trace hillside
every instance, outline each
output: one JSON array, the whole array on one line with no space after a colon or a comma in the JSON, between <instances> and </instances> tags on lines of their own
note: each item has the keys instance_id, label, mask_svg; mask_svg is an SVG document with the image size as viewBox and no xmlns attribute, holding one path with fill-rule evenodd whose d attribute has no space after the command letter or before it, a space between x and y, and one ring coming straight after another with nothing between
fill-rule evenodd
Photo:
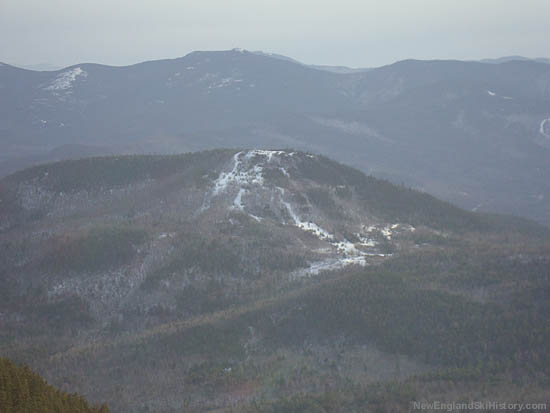
<instances>
[{"instance_id":1,"label":"hillside","mask_svg":"<svg viewBox=\"0 0 550 413\"><path fill-rule=\"evenodd\" d=\"M305 411L407 411L411 402L494 397L512 402L544 402L549 398L550 350L549 296L550 230L521 218L468 212L425 194L375 178L322 156L291 150L240 150L226 149L168 156L152 155L100 157L36 166L0 179L0 324L0 355L31 365L50 382L68 392L76 392L95 402L106 402L113 411Z\"/></svg>"},{"instance_id":2,"label":"hillside","mask_svg":"<svg viewBox=\"0 0 550 413\"><path fill-rule=\"evenodd\" d=\"M532 60L503 59L492 64L477 62L408 60L366 71L320 70L280 56L240 50L214 52L194 52L178 59L154 61L123 67L82 64L51 72L36 72L0 64L0 177L33 164L90 156L130 153L176 153L224 147L294 148L328 156L376 176L417 188L470 210L514 214L550 225L550 161L550 65Z\"/></svg>"},{"instance_id":3,"label":"hillside","mask_svg":"<svg viewBox=\"0 0 550 413\"><path fill-rule=\"evenodd\" d=\"M20 367L5 359L0 359L0 411L5 412L42 412L73 413L77 412L86 413L106 413L110 410L104 405L97 407L90 407L88 403L81 397L76 394L67 394L62 392L47 384L41 377L34 373L27 367Z\"/></svg>"}]
</instances>

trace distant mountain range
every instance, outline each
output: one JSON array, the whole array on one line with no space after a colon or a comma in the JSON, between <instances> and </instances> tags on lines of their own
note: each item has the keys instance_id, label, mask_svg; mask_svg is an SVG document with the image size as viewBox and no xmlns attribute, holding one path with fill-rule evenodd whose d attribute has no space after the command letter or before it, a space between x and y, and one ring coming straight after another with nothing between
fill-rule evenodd
<instances>
[{"instance_id":1,"label":"distant mountain range","mask_svg":"<svg viewBox=\"0 0 550 413\"><path fill-rule=\"evenodd\" d=\"M37 71L58 71L63 69L64 67L62 66L45 63L40 63L36 64L13 64L12 66L28 70Z\"/></svg>"},{"instance_id":2,"label":"distant mountain range","mask_svg":"<svg viewBox=\"0 0 550 413\"><path fill-rule=\"evenodd\" d=\"M82 64L51 72L28 71L4 64L0 66L0 173L4 175L30 164L91 155L121 153L174 153L222 147L293 148L327 155L372 174L425 191L469 209L509 213L532 218L549 225L550 218L550 65L538 61L504 58L491 64L479 62L409 60L370 70L311 67L284 57L240 50L217 52L195 52L178 59L147 62L125 67Z\"/></svg>"},{"instance_id":3,"label":"distant mountain range","mask_svg":"<svg viewBox=\"0 0 550 413\"><path fill-rule=\"evenodd\" d=\"M254 51L253 53L257 54L261 56L265 56L279 59L302 65L309 68L320 70L328 71L328 72L345 74L366 72L373 69L369 68L352 68L345 66L318 65L306 64L292 58L283 55L271 53L266 53L262 51Z\"/></svg>"},{"instance_id":4,"label":"distant mountain range","mask_svg":"<svg viewBox=\"0 0 550 413\"><path fill-rule=\"evenodd\" d=\"M491 59L484 59L480 60L481 62L486 63L498 64L513 61L532 61L542 63L550 64L550 59L541 57L537 58L529 58L521 56L506 56L504 57L497 58Z\"/></svg>"}]
</instances>

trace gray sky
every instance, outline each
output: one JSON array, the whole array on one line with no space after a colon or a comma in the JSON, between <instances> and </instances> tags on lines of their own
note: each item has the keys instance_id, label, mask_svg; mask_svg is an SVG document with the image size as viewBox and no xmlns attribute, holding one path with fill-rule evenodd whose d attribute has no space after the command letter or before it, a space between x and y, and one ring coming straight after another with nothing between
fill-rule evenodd
<instances>
[{"instance_id":1,"label":"gray sky","mask_svg":"<svg viewBox=\"0 0 550 413\"><path fill-rule=\"evenodd\" d=\"M427 59L440 58L473 59L511 55L534 57L550 55L550 0L293 0L262 1L253 0L0 0L0 61L22 64L48 63L62 66L85 62L124 65L146 60L179 57L195 50L219 50L237 47L283 54L307 63L341 65L360 67L378 66L407 58Z\"/></svg>"}]
</instances>

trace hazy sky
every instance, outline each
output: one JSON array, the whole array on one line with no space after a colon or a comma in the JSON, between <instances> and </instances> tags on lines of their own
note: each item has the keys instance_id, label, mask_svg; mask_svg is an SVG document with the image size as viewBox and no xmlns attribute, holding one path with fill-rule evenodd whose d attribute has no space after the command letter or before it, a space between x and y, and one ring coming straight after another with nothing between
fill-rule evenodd
<instances>
[{"instance_id":1,"label":"hazy sky","mask_svg":"<svg viewBox=\"0 0 550 413\"><path fill-rule=\"evenodd\" d=\"M302 0L93 0L0 0L0 61L22 64L48 63L58 65L92 62L121 65L147 60L178 57L195 50L219 50L237 47L284 54L307 63L341 65L360 67L378 66L407 58L429 59L438 58L473 59L517 54L530 57L550 56L550 0Z\"/></svg>"}]
</instances>

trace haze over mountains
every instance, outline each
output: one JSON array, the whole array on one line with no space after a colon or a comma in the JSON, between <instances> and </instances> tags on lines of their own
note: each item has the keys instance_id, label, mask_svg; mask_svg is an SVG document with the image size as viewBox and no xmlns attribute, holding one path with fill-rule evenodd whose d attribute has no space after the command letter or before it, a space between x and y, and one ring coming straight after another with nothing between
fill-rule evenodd
<instances>
[{"instance_id":1,"label":"haze over mountains","mask_svg":"<svg viewBox=\"0 0 550 413\"><path fill-rule=\"evenodd\" d=\"M56 72L35 72L4 65L0 65L0 171L4 174L36 162L106 153L171 153L221 147L294 148L325 154L367 172L421 189L469 209L503 212L529 217L550 224L550 65L538 61L505 59L494 64L454 61L404 61L368 71L319 70L288 59L235 49L221 52L195 52L178 59L147 62L127 67L112 67L94 64L80 64Z\"/></svg>"}]
</instances>

